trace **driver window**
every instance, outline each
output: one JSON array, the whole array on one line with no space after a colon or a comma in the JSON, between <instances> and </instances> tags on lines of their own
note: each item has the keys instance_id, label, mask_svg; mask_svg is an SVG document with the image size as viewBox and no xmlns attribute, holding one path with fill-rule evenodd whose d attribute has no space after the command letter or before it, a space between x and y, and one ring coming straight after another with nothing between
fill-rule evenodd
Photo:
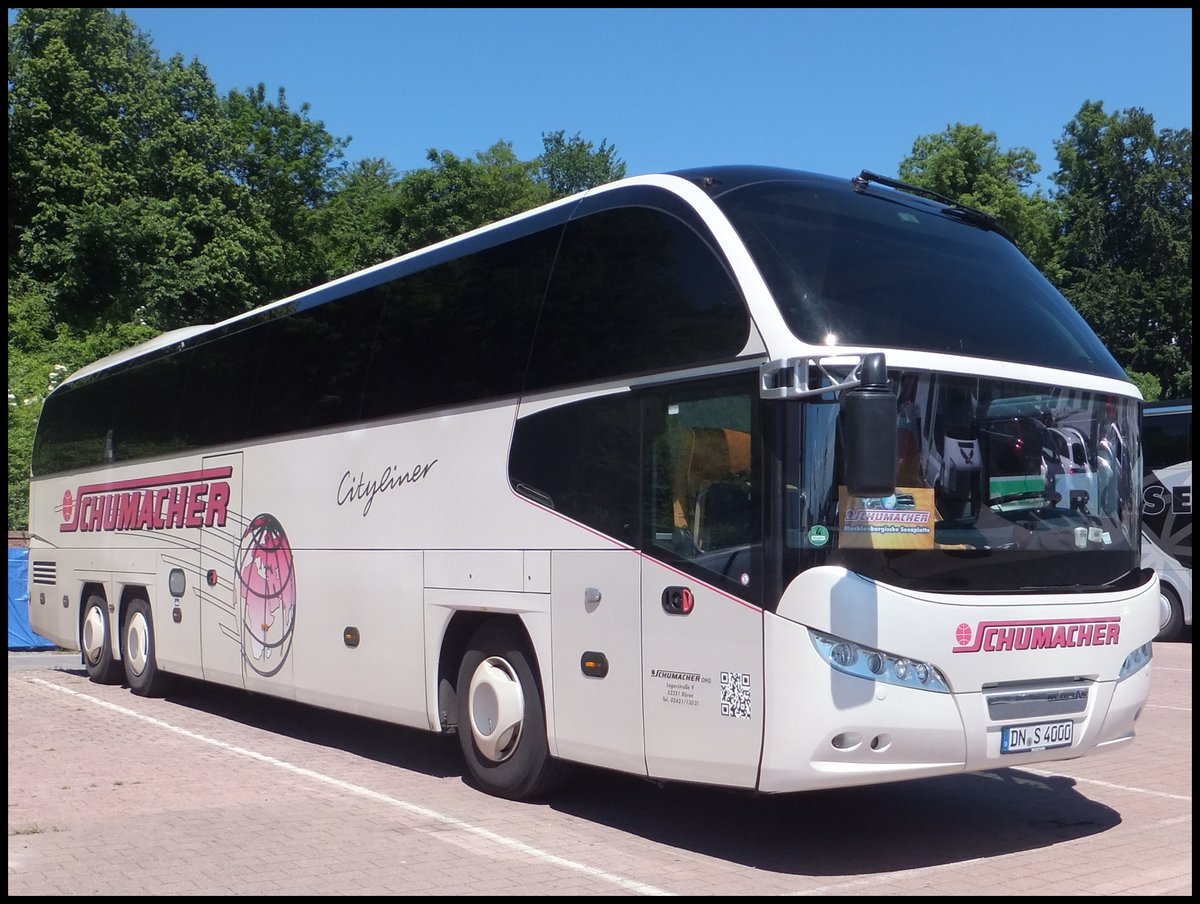
<instances>
[{"instance_id":1,"label":"driver window","mask_svg":"<svg viewBox=\"0 0 1200 904\"><path fill-rule=\"evenodd\" d=\"M761 553L761 503L754 457L753 424L756 395L750 392L731 392L727 381L718 391L698 396L694 387L676 394L660 394L656 404L647 405L647 433L651 440L651 550L665 553L665 558L694 566L702 579L726 578L736 583L740 595L757 592L757 566Z\"/></svg>"}]
</instances>

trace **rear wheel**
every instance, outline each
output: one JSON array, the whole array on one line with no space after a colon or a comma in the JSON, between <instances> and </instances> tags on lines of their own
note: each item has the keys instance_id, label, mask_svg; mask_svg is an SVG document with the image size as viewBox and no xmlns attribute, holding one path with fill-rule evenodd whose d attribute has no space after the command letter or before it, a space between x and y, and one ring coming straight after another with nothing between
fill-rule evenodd
<instances>
[{"instance_id":1,"label":"rear wheel","mask_svg":"<svg viewBox=\"0 0 1200 904\"><path fill-rule=\"evenodd\" d=\"M1178 595L1173 588L1164 583L1160 582L1160 628L1156 640L1161 641L1175 640L1182 632L1184 621L1182 604Z\"/></svg>"},{"instance_id":2,"label":"rear wheel","mask_svg":"<svg viewBox=\"0 0 1200 904\"><path fill-rule=\"evenodd\" d=\"M132 692L140 696L155 697L163 696L170 691L174 682L172 677L157 668L152 616L147 600L135 598L129 602L125 612L122 649L125 677Z\"/></svg>"},{"instance_id":3,"label":"rear wheel","mask_svg":"<svg viewBox=\"0 0 1200 904\"><path fill-rule=\"evenodd\" d=\"M479 626L472 638L459 670L457 688L458 734L468 770L477 786L496 796L517 800L533 798L548 793L558 783L564 767L549 754L541 688L532 665L533 660L521 632L504 620L491 620Z\"/></svg>"},{"instance_id":4,"label":"rear wheel","mask_svg":"<svg viewBox=\"0 0 1200 904\"><path fill-rule=\"evenodd\" d=\"M85 602L80 631L80 644L87 673L92 682L103 684L118 684L123 678L121 664L113 657L110 630L111 623L105 598L102 594L92 593Z\"/></svg>"}]
</instances>

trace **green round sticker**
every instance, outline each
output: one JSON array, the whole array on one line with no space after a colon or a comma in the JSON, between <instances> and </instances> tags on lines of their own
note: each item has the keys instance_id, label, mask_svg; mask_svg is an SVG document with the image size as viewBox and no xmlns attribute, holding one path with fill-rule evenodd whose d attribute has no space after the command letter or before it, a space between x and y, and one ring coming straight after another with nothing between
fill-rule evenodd
<instances>
[{"instance_id":1,"label":"green round sticker","mask_svg":"<svg viewBox=\"0 0 1200 904\"><path fill-rule=\"evenodd\" d=\"M822 525L815 525L809 529L808 538L810 546L819 548L825 546L829 539L829 533L827 528Z\"/></svg>"}]
</instances>

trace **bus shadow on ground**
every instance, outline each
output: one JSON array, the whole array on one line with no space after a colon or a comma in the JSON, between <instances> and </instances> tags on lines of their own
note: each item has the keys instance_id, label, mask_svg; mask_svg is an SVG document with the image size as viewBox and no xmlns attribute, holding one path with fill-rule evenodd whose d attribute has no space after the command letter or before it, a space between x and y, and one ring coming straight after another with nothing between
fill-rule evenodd
<instances>
[{"instance_id":1,"label":"bus shadow on ground","mask_svg":"<svg viewBox=\"0 0 1200 904\"><path fill-rule=\"evenodd\" d=\"M176 690L167 697L172 703L239 723L258 730L282 735L307 743L344 751L352 755L438 778L461 776L463 771L457 738L394 724L358 715L343 713L268 695L180 678Z\"/></svg>"},{"instance_id":2,"label":"bus shadow on ground","mask_svg":"<svg viewBox=\"0 0 1200 904\"><path fill-rule=\"evenodd\" d=\"M588 767L574 767L566 784L550 800L528 804L532 811L544 807L661 844L768 871L809 876L864 875L952 864L1056 845L1112 829L1122 821L1119 813L1080 794L1073 779L1061 776L1043 777L1014 767L986 773L913 780L869 787L766 795L678 783L662 783ZM466 783L457 739L267 696L184 680L171 702L255 728L437 778L459 777Z\"/></svg>"},{"instance_id":3,"label":"bus shadow on ground","mask_svg":"<svg viewBox=\"0 0 1200 904\"><path fill-rule=\"evenodd\" d=\"M573 784L550 804L555 809L660 843L766 871L809 876L838 876L883 873L954 864L1050 846L1106 831L1120 824L1121 814L1080 794L1069 777L1042 777L1015 768L995 772L912 780L867 787L766 795L670 783L659 785L623 775Z\"/></svg>"}]
</instances>

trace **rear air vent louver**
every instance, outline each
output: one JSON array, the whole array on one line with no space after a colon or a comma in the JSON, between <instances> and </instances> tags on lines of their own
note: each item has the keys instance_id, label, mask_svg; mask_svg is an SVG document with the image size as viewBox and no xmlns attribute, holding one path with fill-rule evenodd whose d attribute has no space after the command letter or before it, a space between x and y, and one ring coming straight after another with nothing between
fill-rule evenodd
<instances>
[{"instance_id":1,"label":"rear air vent louver","mask_svg":"<svg viewBox=\"0 0 1200 904\"><path fill-rule=\"evenodd\" d=\"M56 563L52 561L34 561L32 564L32 582L35 584L52 586L56 584Z\"/></svg>"}]
</instances>

